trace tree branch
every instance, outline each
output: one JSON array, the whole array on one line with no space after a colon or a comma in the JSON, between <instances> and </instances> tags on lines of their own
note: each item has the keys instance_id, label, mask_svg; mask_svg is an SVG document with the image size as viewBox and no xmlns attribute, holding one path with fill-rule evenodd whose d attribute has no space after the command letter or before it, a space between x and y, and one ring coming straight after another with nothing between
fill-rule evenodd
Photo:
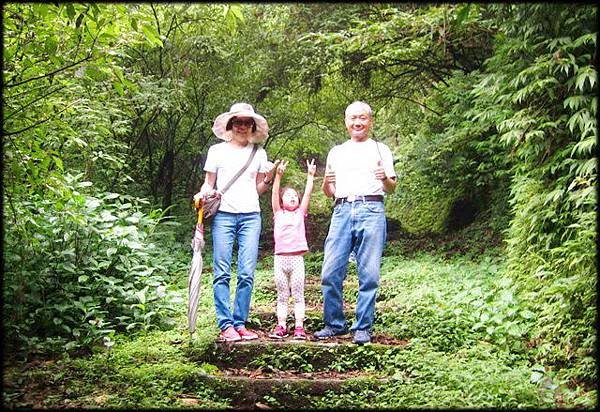
<instances>
[{"instance_id":1,"label":"tree branch","mask_svg":"<svg viewBox=\"0 0 600 412\"><path fill-rule=\"evenodd\" d=\"M19 113L36 102L45 98L52 94L53 94L65 88L67 86L61 86L35 99L20 107L20 108L6 116L4 120L5 121L9 119L15 115L15 114Z\"/></svg>"},{"instance_id":2,"label":"tree branch","mask_svg":"<svg viewBox=\"0 0 600 412\"><path fill-rule=\"evenodd\" d=\"M43 119L27 127L17 131L11 132L7 132L3 129L4 135L5 136L11 136L22 133L33 128L54 118L63 112L76 103L79 101L75 101L68 105L53 116Z\"/></svg>"},{"instance_id":3,"label":"tree branch","mask_svg":"<svg viewBox=\"0 0 600 412\"><path fill-rule=\"evenodd\" d=\"M35 77L30 78L13 84L6 84L4 87L8 88L17 86L33 81L41 79L55 75L55 74L66 70L92 58L92 54L89 54L88 56L78 61L58 69L46 74Z\"/></svg>"}]
</instances>

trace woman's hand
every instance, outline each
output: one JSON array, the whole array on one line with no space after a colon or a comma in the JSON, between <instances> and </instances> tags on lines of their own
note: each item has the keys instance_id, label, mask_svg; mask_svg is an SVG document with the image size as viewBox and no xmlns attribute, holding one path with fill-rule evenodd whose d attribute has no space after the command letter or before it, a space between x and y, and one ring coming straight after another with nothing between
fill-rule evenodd
<instances>
[{"instance_id":1,"label":"woman's hand","mask_svg":"<svg viewBox=\"0 0 600 412\"><path fill-rule=\"evenodd\" d=\"M213 189L210 189L205 191L203 190L202 190L194 195L193 199L194 201L195 202L201 199L204 200L209 197L219 193L217 191Z\"/></svg>"}]
</instances>

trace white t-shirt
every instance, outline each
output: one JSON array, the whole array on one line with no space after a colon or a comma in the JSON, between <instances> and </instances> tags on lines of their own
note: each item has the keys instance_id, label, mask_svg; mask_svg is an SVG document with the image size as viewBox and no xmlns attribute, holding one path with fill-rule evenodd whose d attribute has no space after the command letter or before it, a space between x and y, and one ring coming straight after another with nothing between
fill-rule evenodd
<instances>
[{"instance_id":1,"label":"white t-shirt","mask_svg":"<svg viewBox=\"0 0 600 412\"><path fill-rule=\"evenodd\" d=\"M393 156L388 146L383 143L368 139L363 142L347 141L342 144L334 146L330 151L327 158L327 166L336 173L335 198L342 198L351 195L384 195L383 182L376 178L374 170L378 167L378 161L382 160L385 172L388 177L395 177L396 175L393 165Z\"/></svg>"},{"instance_id":2,"label":"white t-shirt","mask_svg":"<svg viewBox=\"0 0 600 412\"><path fill-rule=\"evenodd\" d=\"M256 187L256 174L268 172L267 155L264 149L259 147L251 163L243 173L222 196L219 210L232 213L239 213L260 212L259 197ZM216 189L220 191L247 162L251 153L253 145L249 144L242 148L235 148L225 142L210 146L204 167L204 171L217 173Z\"/></svg>"}]
</instances>

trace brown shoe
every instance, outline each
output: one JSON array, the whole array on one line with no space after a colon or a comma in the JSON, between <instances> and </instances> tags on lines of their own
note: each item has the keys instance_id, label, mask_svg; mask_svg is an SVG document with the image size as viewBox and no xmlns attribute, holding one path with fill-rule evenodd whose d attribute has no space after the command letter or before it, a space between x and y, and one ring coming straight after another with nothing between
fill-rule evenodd
<instances>
[{"instance_id":1,"label":"brown shoe","mask_svg":"<svg viewBox=\"0 0 600 412\"><path fill-rule=\"evenodd\" d=\"M255 333L249 330L244 327L237 329L237 332L241 338L241 339L246 340L251 340L258 339L259 336Z\"/></svg>"},{"instance_id":2,"label":"brown shoe","mask_svg":"<svg viewBox=\"0 0 600 412\"><path fill-rule=\"evenodd\" d=\"M220 332L219 337L220 340L233 342L234 341L238 341L242 339L240 335L233 327L234 326L230 326L224 330Z\"/></svg>"}]
</instances>

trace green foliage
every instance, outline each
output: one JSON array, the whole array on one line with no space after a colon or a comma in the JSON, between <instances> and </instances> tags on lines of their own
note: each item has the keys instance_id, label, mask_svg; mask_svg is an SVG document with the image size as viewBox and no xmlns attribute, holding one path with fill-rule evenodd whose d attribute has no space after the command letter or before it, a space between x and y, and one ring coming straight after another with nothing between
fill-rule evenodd
<instances>
[{"instance_id":1,"label":"green foliage","mask_svg":"<svg viewBox=\"0 0 600 412\"><path fill-rule=\"evenodd\" d=\"M50 182L50 195L43 199L34 196L15 204L11 220L22 223L6 235L4 253L4 283L5 321L11 347L66 350L82 347L88 348L104 339L104 344L110 345L110 338L117 331L149 330L168 323L176 301L182 298L169 289L171 268L165 266L152 238L160 219L159 211L146 215L139 210L143 200L127 195L106 192L99 197L84 194L86 188L92 186L91 182L81 181L79 176L66 175L64 182L57 177Z\"/></svg>"},{"instance_id":2,"label":"green foliage","mask_svg":"<svg viewBox=\"0 0 600 412\"><path fill-rule=\"evenodd\" d=\"M554 363L557 368L578 365L567 375L592 382L595 374L588 361L593 352L594 339L595 299L594 218L597 201L595 191L597 164L594 152L596 146L597 74L592 62L596 40L595 11L587 7L577 8L575 13L566 6L525 5L521 6L492 6L487 10L498 18L495 52L478 71L465 75L456 72L428 95L425 105L428 109L421 127L413 127L412 138L404 141L398 155L406 172L400 174L399 191L392 200L399 202L398 217L405 228L413 231L421 225L439 228L443 220L432 211L433 204L438 203L436 211L445 212L447 203L453 199L478 199L481 209L488 207L486 198L500 187L502 194L508 186L512 220L506 233L510 272L515 282L513 293L531 302L531 311L539 315L531 328L531 336L541 361Z\"/></svg>"},{"instance_id":3,"label":"green foliage","mask_svg":"<svg viewBox=\"0 0 600 412\"><path fill-rule=\"evenodd\" d=\"M431 185L429 180L417 171L411 170L411 166L407 166L397 186L397 193L385 204L389 211L388 216L399 221L403 230L412 234L442 233L446 228L452 206L460 195L445 190L438 186Z\"/></svg>"},{"instance_id":4,"label":"green foliage","mask_svg":"<svg viewBox=\"0 0 600 412\"><path fill-rule=\"evenodd\" d=\"M240 344L217 351L213 341L216 335L211 293L201 293L198 330L192 339L185 329L185 311L181 301L176 319L180 327L165 331L153 331L132 337L117 333L112 346L90 357L40 363L36 368L9 369L5 378L9 382L26 382L27 394L36 393L32 385L37 383L45 389L39 392L44 407L127 407L161 405L189 406L223 408L236 406L229 392L222 398L200 378L208 374L225 377L228 372L225 368L233 366L257 374L275 374L279 371L306 373L321 371L366 371L374 376L347 378L341 392L315 397L297 394L313 408L331 407L400 408L428 407L475 408L483 406L515 408L592 407L596 394L581 387L569 388L550 367L534 363L527 352L515 353L509 344L497 344L497 336L487 336L480 330L473 330L474 319L484 312L492 313L497 308L505 326L511 323L510 309L527 307L526 302L508 296L514 285L505 275L505 265L497 258L473 262L464 258L448 260L425 255L410 260L388 257L384 258L383 294L379 295L377 314L388 314L388 322L374 332L408 340L408 344L384 348L374 345L292 345L286 348L276 345L266 345L258 353L253 345ZM27 405L27 397L7 386L7 403L16 407ZM264 280L272 277L270 270L262 269L257 272L257 288L265 288ZM210 290L210 277L203 277L201 290ZM267 400L271 406L281 397L274 391ZM419 309L405 317L404 307ZM390 380L382 385L375 377L385 377ZM514 342L521 339L502 333ZM399 326L408 324L409 328L399 332ZM456 308L463 308L463 313L454 313ZM289 407L289 403L282 402L281 407Z\"/></svg>"},{"instance_id":5,"label":"green foliage","mask_svg":"<svg viewBox=\"0 0 600 412\"><path fill-rule=\"evenodd\" d=\"M521 7L500 7L505 23L503 27L507 37L501 37L496 54L487 64L489 73L474 90L478 90L478 100L489 104L496 121L500 140L508 147L515 158L513 183L511 187L511 203L514 213L508 232L509 269L524 297L532 302L532 310L537 313L537 322L532 331L539 361L554 363L558 367L574 367L575 373L566 373L590 383L595 381L596 370L586 361L594 352L596 284L594 219L597 201L595 191L597 166L595 157L597 94L596 71L591 62L596 42L595 10L586 6L573 10L563 6L530 5ZM492 89L483 87L483 83L496 85ZM527 14L527 25L519 20Z\"/></svg>"},{"instance_id":6,"label":"green foliage","mask_svg":"<svg viewBox=\"0 0 600 412\"><path fill-rule=\"evenodd\" d=\"M472 117L480 114L482 108L477 106L471 93L471 84L480 77L477 73L466 75L457 71L446 82L431 93L425 103L429 110L419 114L423 122L413 130L406 130L407 136L399 139L402 143L398 146L397 155L400 168L398 187L390 202L395 206L390 214L400 221L404 229L410 233L441 233L450 229L456 229L454 222L457 205L464 204L471 205L474 213L482 213L493 208L494 202L502 204L505 196L510 164L504 149L492 133L494 125L487 121L474 122ZM495 212L491 219L499 218Z\"/></svg>"},{"instance_id":7,"label":"green foliage","mask_svg":"<svg viewBox=\"0 0 600 412\"><path fill-rule=\"evenodd\" d=\"M150 408L158 406L168 408L174 405L185 407L184 397L208 408L221 409L228 406L227 402L220 400L211 388L199 386L196 382L198 374L215 371L212 365L199 365L189 362L182 348L185 344L181 330L142 333L134 339L121 335L117 336L114 347L86 358L66 358L53 362L42 363L37 367L29 370L16 368L9 371L10 379L26 380L35 385L40 385L51 392L60 391L64 396L50 395L32 404L52 408L57 407L84 408L88 407L116 409L145 407ZM7 399L6 405L14 406L13 399Z\"/></svg>"},{"instance_id":8,"label":"green foliage","mask_svg":"<svg viewBox=\"0 0 600 412\"><path fill-rule=\"evenodd\" d=\"M485 256L473 262L460 257L445 262L421 256L409 260L401 260L392 257L387 258L382 269L383 277L379 295L387 307L394 307L394 311L379 311L377 329L390 331L404 339L424 341L437 350L453 352L464 347L469 347L480 341L492 342L496 347L517 354L525 353L528 332L536 318L528 302L519 298L514 282L506 274L506 269L498 257Z\"/></svg>"},{"instance_id":9,"label":"green foliage","mask_svg":"<svg viewBox=\"0 0 600 412\"><path fill-rule=\"evenodd\" d=\"M184 286L193 218L188 199L199 187L207 148L217 141L211 133L212 120L235 101L247 100L270 121L270 137L264 144L270 159L283 158L291 160L287 182L302 190L305 180L304 159L316 158L319 176L329 148L348 139L342 123L344 106L354 99L366 99L375 109L374 137L393 148L399 180L396 192L386 200L388 215L405 233L437 233L429 243L456 230L454 239L435 250L465 251L464 256L477 262L487 242L476 248L476 236L505 229L507 264L493 273L494 260L476 268L484 273L470 288L458 288L449 273L439 272L448 293L423 292L422 303L388 285L381 291L401 306L398 318L381 319L392 331L417 340L429 335L434 349L467 350L479 339L522 355L525 347L531 347L534 361L544 366L540 383L548 378L577 387L594 382L596 298L595 221L597 209L597 128L596 9L589 5L503 4L358 4L341 8L327 4L113 4L10 3L3 7L4 38L3 75L3 167L5 318L10 348L88 347L101 340L109 348L119 332L167 327L178 299L173 285ZM306 256L308 274L319 276L322 246L330 216L330 201L322 195L317 177L307 228L312 253ZM492 387L488 398L466 397L463 406L497 404L515 407L536 405L519 383L513 393L502 377L481 377L476 365L474 374ZM262 255L270 255L272 239L269 198L263 195ZM453 406L450 387L415 382L421 393L436 393L436 405ZM476 224L461 229L453 226L457 205L473 205ZM399 385L394 405L431 405ZM356 398L377 399L376 394L368 391L341 399L338 405L350 405ZM205 344L215 319L207 315L200 320L208 331L199 338ZM272 293L256 292L257 301L272 301ZM455 372L439 373L434 378L456 380ZM136 388L131 395L141 401L147 392ZM170 225L162 217L169 212L177 216ZM399 250L395 245L385 250L388 257ZM515 378L522 384L526 372L520 370ZM396 275L397 283L412 279Z\"/></svg>"}]
</instances>

